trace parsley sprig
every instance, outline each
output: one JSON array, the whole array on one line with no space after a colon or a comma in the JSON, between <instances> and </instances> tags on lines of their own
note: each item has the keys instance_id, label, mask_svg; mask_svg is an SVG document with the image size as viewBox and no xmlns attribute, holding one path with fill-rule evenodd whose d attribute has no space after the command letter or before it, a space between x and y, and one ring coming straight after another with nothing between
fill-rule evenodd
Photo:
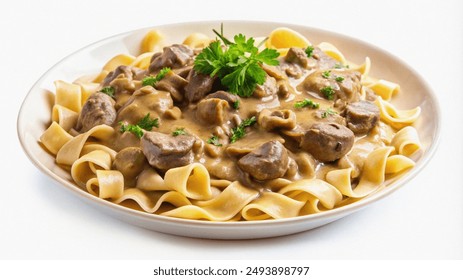
<instances>
[{"instance_id":1,"label":"parsley sprig","mask_svg":"<svg viewBox=\"0 0 463 280\"><path fill-rule=\"evenodd\" d=\"M109 96L113 98L115 97L115 91L114 87L110 86L105 86L107 87L103 87L100 91L101 92L108 95Z\"/></svg>"},{"instance_id":2,"label":"parsley sprig","mask_svg":"<svg viewBox=\"0 0 463 280\"><path fill-rule=\"evenodd\" d=\"M223 145L219 142L219 137L215 135L212 135L207 141L208 144L212 144L219 147Z\"/></svg>"},{"instance_id":3,"label":"parsley sprig","mask_svg":"<svg viewBox=\"0 0 463 280\"><path fill-rule=\"evenodd\" d=\"M139 138L140 138L144 135L143 130L146 130L151 131L153 127L159 127L159 122L158 118L152 119L150 117L150 113L149 113L139 121L136 125L130 124L124 124L123 122L119 122L120 128L120 132L124 133L125 132L127 131L132 133Z\"/></svg>"},{"instance_id":4,"label":"parsley sprig","mask_svg":"<svg viewBox=\"0 0 463 280\"><path fill-rule=\"evenodd\" d=\"M332 86L325 86L327 87L323 87L320 91L328 100L332 100L334 99L335 91Z\"/></svg>"},{"instance_id":5,"label":"parsley sprig","mask_svg":"<svg viewBox=\"0 0 463 280\"><path fill-rule=\"evenodd\" d=\"M242 138L246 135L246 131L245 128L253 125L257 121L255 116L252 117L244 120L238 126L232 129L232 132L230 138L230 142L233 143Z\"/></svg>"},{"instance_id":6,"label":"parsley sprig","mask_svg":"<svg viewBox=\"0 0 463 280\"><path fill-rule=\"evenodd\" d=\"M308 58L309 56L309 58L312 57L314 49L314 47L310 45L305 49L305 52Z\"/></svg>"},{"instance_id":7,"label":"parsley sprig","mask_svg":"<svg viewBox=\"0 0 463 280\"><path fill-rule=\"evenodd\" d=\"M326 118L331 115L337 114L338 113L331 108L327 108L322 114L321 116L322 118Z\"/></svg>"},{"instance_id":8,"label":"parsley sprig","mask_svg":"<svg viewBox=\"0 0 463 280\"><path fill-rule=\"evenodd\" d=\"M318 109L320 105L319 103L314 102L311 100L306 98L302 101L296 102L294 105L295 108L300 108L309 107L313 109Z\"/></svg>"},{"instance_id":9,"label":"parsley sprig","mask_svg":"<svg viewBox=\"0 0 463 280\"><path fill-rule=\"evenodd\" d=\"M251 96L257 85L262 85L266 79L266 73L261 66L262 64L275 65L279 64L278 58L279 54L276 50L266 48L260 52L255 45L255 41L252 37L247 39L243 34L234 35L234 43L223 36L223 31L219 34L216 30L212 30L217 34L221 41L218 40L213 42L199 53L194 62L194 70L200 73L218 77L223 85L232 93L245 97Z\"/></svg>"},{"instance_id":10,"label":"parsley sprig","mask_svg":"<svg viewBox=\"0 0 463 280\"><path fill-rule=\"evenodd\" d=\"M177 128L176 130L172 132L172 135L176 137L177 136L181 135L185 135L188 133L185 130L185 128Z\"/></svg>"},{"instance_id":11,"label":"parsley sprig","mask_svg":"<svg viewBox=\"0 0 463 280\"><path fill-rule=\"evenodd\" d=\"M148 76L144 78L143 77L142 84L144 86L150 86L154 87L156 84L158 82L164 78L167 74L167 73L171 71L171 68L167 67L163 67L156 76Z\"/></svg>"}]
</instances>

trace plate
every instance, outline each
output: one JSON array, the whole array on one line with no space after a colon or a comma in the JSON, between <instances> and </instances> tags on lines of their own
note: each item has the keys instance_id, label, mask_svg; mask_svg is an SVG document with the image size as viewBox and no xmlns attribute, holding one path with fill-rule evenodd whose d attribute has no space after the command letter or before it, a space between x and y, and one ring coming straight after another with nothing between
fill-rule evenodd
<instances>
[{"instance_id":1,"label":"plate","mask_svg":"<svg viewBox=\"0 0 463 280\"><path fill-rule=\"evenodd\" d=\"M437 147L441 116L436 98L423 78L408 65L390 53L362 41L339 34L309 27L274 22L228 21L223 22L226 33L231 35L240 33L255 37L265 36L273 29L284 26L295 30L306 36L314 45L323 41L330 42L340 49L349 61L361 64L367 55L373 61L371 75L399 83L402 91L409 94L399 94L393 102L399 108L412 108L420 105L422 112L420 119L414 124L418 131L423 145L423 151L416 160L416 166L405 174L387 182L387 186L380 191L355 203L332 210L311 215L279 220L232 222L216 222L189 220L160 216L131 209L98 198L82 190L75 185L68 171L57 165L54 158L42 148L38 140L49 125L54 97L54 80L72 81L85 74L98 73L106 62L115 55L123 53L138 54L139 44L146 33L154 28L168 36L166 44L182 42L187 35L196 32L201 32L213 37L212 29L220 29L220 21L183 23L145 28L117 35L100 41L83 48L61 60L49 70L36 82L27 95L20 109L17 125L19 139L24 150L31 161L45 174L71 193L82 199L97 210L129 223L159 232L192 237L218 239L248 239L281 236L309 230L332 222L364 208L394 192L419 173L430 159Z\"/></svg>"}]
</instances>

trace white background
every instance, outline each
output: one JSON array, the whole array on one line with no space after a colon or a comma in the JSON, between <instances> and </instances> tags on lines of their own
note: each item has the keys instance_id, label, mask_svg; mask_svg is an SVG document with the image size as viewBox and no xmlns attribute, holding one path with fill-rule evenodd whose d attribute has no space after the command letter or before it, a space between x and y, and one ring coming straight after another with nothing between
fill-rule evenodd
<instances>
[{"instance_id":1,"label":"white background","mask_svg":"<svg viewBox=\"0 0 463 280\"><path fill-rule=\"evenodd\" d=\"M249 0L207 1L88 1L25 1L0 1L0 94L1 134L0 169L2 181L0 185L0 259L280 259L463 259L463 126L463 1L288 1L253 1ZM435 156L419 175L394 194L368 208L336 222L314 230L284 237L250 241L219 241L185 238L153 232L124 223L98 212L60 187L31 164L20 147L16 132L16 119L22 101L33 84L45 71L65 56L90 43L109 36L130 30L169 23L206 20L230 20L236 19L275 21L312 26L352 36L378 46L398 56L418 71L429 83L439 98L443 116L441 142Z\"/></svg>"}]
</instances>

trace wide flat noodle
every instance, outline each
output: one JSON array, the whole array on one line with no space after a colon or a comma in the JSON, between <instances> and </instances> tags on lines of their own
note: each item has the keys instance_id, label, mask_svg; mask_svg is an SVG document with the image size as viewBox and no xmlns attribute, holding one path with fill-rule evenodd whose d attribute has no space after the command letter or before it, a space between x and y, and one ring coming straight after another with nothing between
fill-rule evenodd
<instances>
[{"instance_id":1,"label":"wide flat noodle","mask_svg":"<svg viewBox=\"0 0 463 280\"><path fill-rule=\"evenodd\" d=\"M378 98L373 102L380 108L380 116L382 120L396 129L400 129L406 126L413 124L418 118L420 116L421 108L417 107L413 109L407 110L398 110L395 106L388 102L383 100L379 95Z\"/></svg>"},{"instance_id":2,"label":"wide flat noodle","mask_svg":"<svg viewBox=\"0 0 463 280\"><path fill-rule=\"evenodd\" d=\"M164 185L166 189L178 191L187 197L192 199L201 200L206 200L211 198L212 194L210 184L210 178L209 173L204 165L197 163L193 163L186 166L169 169L166 173L164 177Z\"/></svg>"},{"instance_id":3,"label":"wide flat noodle","mask_svg":"<svg viewBox=\"0 0 463 280\"><path fill-rule=\"evenodd\" d=\"M55 104L52 109L52 121L57 122L64 130L69 132L72 128L74 128L77 122L79 114L61 105L57 104Z\"/></svg>"},{"instance_id":4,"label":"wide flat noodle","mask_svg":"<svg viewBox=\"0 0 463 280\"><path fill-rule=\"evenodd\" d=\"M131 188L125 190L121 196L117 199L112 202L119 204L127 200L132 200L136 202L145 212L150 213L154 213L159 210L162 205L166 203L170 204L176 207L181 207L186 205L190 205L191 203L185 196L175 191L165 192L153 192L155 191L145 192L136 188Z\"/></svg>"},{"instance_id":5,"label":"wide flat noodle","mask_svg":"<svg viewBox=\"0 0 463 280\"><path fill-rule=\"evenodd\" d=\"M55 97L55 105L60 105L69 109L77 113L81 112L82 105L82 101L81 86L69 83L59 80L54 82L56 90Z\"/></svg>"},{"instance_id":6,"label":"wide flat noodle","mask_svg":"<svg viewBox=\"0 0 463 280\"><path fill-rule=\"evenodd\" d=\"M140 48L140 52L141 54L149 52L158 52L162 51L162 47L163 45L162 43L164 39L164 35L159 31L154 29L149 31L148 31L142 40Z\"/></svg>"},{"instance_id":7,"label":"wide flat noodle","mask_svg":"<svg viewBox=\"0 0 463 280\"><path fill-rule=\"evenodd\" d=\"M124 189L124 179L122 173L116 170L96 170L96 178L93 178L87 181L86 186L88 192L103 199L116 199L122 196Z\"/></svg>"},{"instance_id":8,"label":"wide flat noodle","mask_svg":"<svg viewBox=\"0 0 463 280\"><path fill-rule=\"evenodd\" d=\"M401 155L407 156L408 157L412 155L416 152L421 149L421 143L417 132L415 128L411 126L407 126L398 131L393 137L391 142L391 146L394 146L397 152Z\"/></svg>"},{"instance_id":9,"label":"wide flat noodle","mask_svg":"<svg viewBox=\"0 0 463 280\"><path fill-rule=\"evenodd\" d=\"M305 204L305 202L298 201L290 198L284 195L278 193L268 192L263 192L259 198L255 200L251 203L245 206L241 212L242 216L245 220L262 220L270 218L276 219L289 218L298 216L300 211Z\"/></svg>"},{"instance_id":10,"label":"wide flat noodle","mask_svg":"<svg viewBox=\"0 0 463 280\"><path fill-rule=\"evenodd\" d=\"M377 80L368 82L363 85L373 90L378 96L385 100L389 100L396 94L400 91L400 86L397 84L386 80L381 79Z\"/></svg>"},{"instance_id":11,"label":"wide flat noodle","mask_svg":"<svg viewBox=\"0 0 463 280\"><path fill-rule=\"evenodd\" d=\"M341 51L340 51L332 44L327 42L323 42L319 44L318 43L318 47L327 55L343 64L343 65L346 64L346 60L344 56Z\"/></svg>"},{"instance_id":12,"label":"wide flat noodle","mask_svg":"<svg viewBox=\"0 0 463 280\"><path fill-rule=\"evenodd\" d=\"M47 149L49 151L53 154L56 155L63 146L72 139L73 139L72 135L71 135L64 130L57 122L52 122L52 123L46 131L41 135L40 140L41 142Z\"/></svg>"},{"instance_id":13,"label":"wide flat noodle","mask_svg":"<svg viewBox=\"0 0 463 280\"><path fill-rule=\"evenodd\" d=\"M106 152L99 150L95 150L81 157L72 164L71 171L71 175L74 181L81 187L86 186L88 180L96 176L96 171L101 169L106 170L110 170L112 165L111 156Z\"/></svg>"},{"instance_id":14,"label":"wide flat noodle","mask_svg":"<svg viewBox=\"0 0 463 280\"><path fill-rule=\"evenodd\" d=\"M88 131L75 137L63 145L57 154L56 158L56 162L60 164L71 165L80 157L82 149L89 137L93 137L102 140L106 140L114 133L114 129L112 127L105 125L99 125L94 127Z\"/></svg>"},{"instance_id":15,"label":"wide flat noodle","mask_svg":"<svg viewBox=\"0 0 463 280\"><path fill-rule=\"evenodd\" d=\"M354 189L351 183L351 175L352 169L350 168L330 171L326 175L326 181L334 186L344 195L349 197L358 198L364 197L376 191L384 182L387 159L394 149L393 147L383 147L375 150L370 153L365 161L363 171L358 184Z\"/></svg>"},{"instance_id":16,"label":"wide flat noodle","mask_svg":"<svg viewBox=\"0 0 463 280\"><path fill-rule=\"evenodd\" d=\"M196 202L197 205L193 205L183 206L161 214L165 216L199 220L200 219L204 219L214 221L226 221L235 217L243 208L243 207L256 198L259 194L257 191L243 186L239 182L235 181L224 190L221 194L209 201Z\"/></svg>"}]
</instances>

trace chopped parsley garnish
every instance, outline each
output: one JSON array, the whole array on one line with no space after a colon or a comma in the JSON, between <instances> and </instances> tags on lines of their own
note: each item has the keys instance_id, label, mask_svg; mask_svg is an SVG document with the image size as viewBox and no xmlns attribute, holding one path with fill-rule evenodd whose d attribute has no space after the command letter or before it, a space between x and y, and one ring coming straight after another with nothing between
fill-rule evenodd
<instances>
[{"instance_id":1,"label":"chopped parsley garnish","mask_svg":"<svg viewBox=\"0 0 463 280\"><path fill-rule=\"evenodd\" d=\"M220 146L219 147L223 145L219 142L219 137L215 135L214 135L210 137L207 141L208 144L212 144L216 146Z\"/></svg>"},{"instance_id":2,"label":"chopped parsley garnish","mask_svg":"<svg viewBox=\"0 0 463 280\"><path fill-rule=\"evenodd\" d=\"M156 76L148 76L144 78L143 77L142 84L144 86L150 86L154 87L156 84L158 82L164 78L167 74L167 73L171 71L172 70L168 67L163 67Z\"/></svg>"},{"instance_id":3,"label":"chopped parsley garnish","mask_svg":"<svg viewBox=\"0 0 463 280\"><path fill-rule=\"evenodd\" d=\"M262 64L275 65L279 64L278 58L279 54L276 50L266 48L260 52L254 44L255 42L254 38L247 39L243 34L234 35L234 43L223 36L223 32L219 34L217 31L213 30L223 42L224 47L219 40L213 42L207 47L202 50L195 59L194 64L194 70L200 73L209 75L212 77L217 76L220 80L223 86L227 87L230 92L244 97L248 97L252 95L257 85L261 85L265 82L267 75L261 66Z\"/></svg>"},{"instance_id":4,"label":"chopped parsley garnish","mask_svg":"<svg viewBox=\"0 0 463 280\"><path fill-rule=\"evenodd\" d=\"M251 126L255 123L256 123L256 118L254 115L253 117L243 120L240 124L240 125L232 129L232 133L230 137L230 142L233 143L242 138L246 135L246 133L245 128Z\"/></svg>"},{"instance_id":5,"label":"chopped parsley garnish","mask_svg":"<svg viewBox=\"0 0 463 280\"><path fill-rule=\"evenodd\" d=\"M327 79L330 78L331 72L332 71L329 70L325 71L322 73L322 77Z\"/></svg>"},{"instance_id":6,"label":"chopped parsley garnish","mask_svg":"<svg viewBox=\"0 0 463 280\"><path fill-rule=\"evenodd\" d=\"M312 46L308 46L305 50L305 52L309 58L312 57L314 49L314 47Z\"/></svg>"},{"instance_id":7,"label":"chopped parsley garnish","mask_svg":"<svg viewBox=\"0 0 463 280\"><path fill-rule=\"evenodd\" d=\"M140 139L143 135L143 130L147 130L149 131L154 127L159 127L158 118L152 119L150 117L150 113L149 113L139 121L136 125L130 124L125 124L121 122L119 122L120 128L120 132L124 133L125 132L127 131L132 133Z\"/></svg>"},{"instance_id":8,"label":"chopped parsley garnish","mask_svg":"<svg viewBox=\"0 0 463 280\"><path fill-rule=\"evenodd\" d=\"M340 63L336 63L334 66L335 69L340 69L345 68L349 69L349 65L344 65Z\"/></svg>"},{"instance_id":9,"label":"chopped parsley garnish","mask_svg":"<svg viewBox=\"0 0 463 280\"><path fill-rule=\"evenodd\" d=\"M109 96L113 98L116 96L114 96L115 92L115 89L111 86L105 86L107 87L103 87L100 91L101 92L108 95Z\"/></svg>"},{"instance_id":10,"label":"chopped parsley garnish","mask_svg":"<svg viewBox=\"0 0 463 280\"><path fill-rule=\"evenodd\" d=\"M331 86L327 86L323 88L319 91L329 100L333 100L334 98L335 91Z\"/></svg>"},{"instance_id":11,"label":"chopped parsley garnish","mask_svg":"<svg viewBox=\"0 0 463 280\"><path fill-rule=\"evenodd\" d=\"M233 108L237 110L238 108L239 110L240 103L240 102L241 101L237 100L233 102Z\"/></svg>"},{"instance_id":12,"label":"chopped parsley garnish","mask_svg":"<svg viewBox=\"0 0 463 280\"><path fill-rule=\"evenodd\" d=\"M174 136L185 135L187 134L185 130L185 128L177 128L176 130L172 132L173 137Z\"/></svg>"},{"instance_id":13,"label":"chopped parsley garnish","mask_svg":"<svg viewBox=\"0 0 463 280\"><path fill-rule=\"evenodd\" d=\"M294 105L295 108L298 108L309 107L313 109L315 109L319 108L320 104L318 103L316 103L311 100L306 98L302 101L296 102Z\"/></svg>"},{"instance_id":14,"label":"chopped parsley garnish","mask_svg":"<svg viewBox=\"0 0 463 280\"><path fill-rule=\"evenodd\" d=\"M344 77L342 76L338 76L334 79L338 82L343 82L344 81Z\"/></svg>"},{"instance_id":15,"label":"chopped parsley garnish","mask_svg":"<svg viewBox=\"0 0 463 280\"><path fill-rule=\"evenodd\" d=\"M329 108L327 109L323 112L321 116L322 118L326 118L330 115L338 114L337 113L337 112L333 110L331 109L333 108Z\"/></svg>"}]
</instances>

